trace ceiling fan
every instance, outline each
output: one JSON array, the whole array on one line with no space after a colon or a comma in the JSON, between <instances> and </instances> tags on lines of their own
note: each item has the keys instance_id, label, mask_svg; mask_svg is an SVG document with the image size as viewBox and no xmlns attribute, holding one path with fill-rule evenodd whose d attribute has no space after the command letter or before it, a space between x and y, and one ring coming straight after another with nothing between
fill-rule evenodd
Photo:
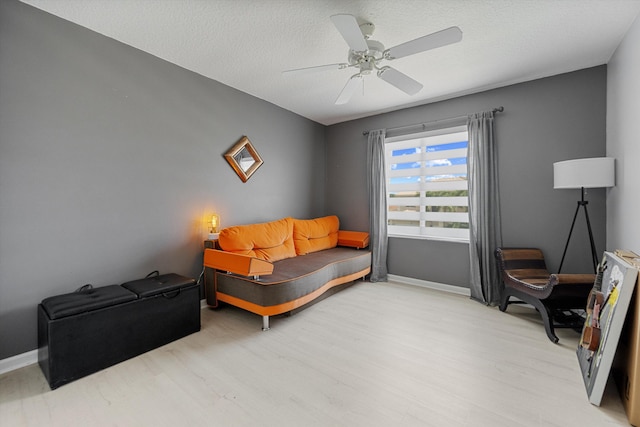
<instances>
[{"instance_id":1,"label":"ceiling fan","mask_svg":"<svg viewBox=\"0 0 640 427\"><path fill-rule=\"evenodd\" d=\"M364 76L376 71L378 77L409 95L414 95L422 89L423 85L405 74L389 66L381 66L382 61L390 61L458 42L462 39L462 31L455 26L403 43L388 49L380 42L370 39L375 29L374 24L368 23L358 24L354 16L347 14L339 14L329 17L350 48L348 54L348 62L302 68L283 71L283 74L305 73L328 70L352 68L357 69L357 73L351 76L336 100L334 104L345 104L362 85Z\"/></svg>"}]
</instances>

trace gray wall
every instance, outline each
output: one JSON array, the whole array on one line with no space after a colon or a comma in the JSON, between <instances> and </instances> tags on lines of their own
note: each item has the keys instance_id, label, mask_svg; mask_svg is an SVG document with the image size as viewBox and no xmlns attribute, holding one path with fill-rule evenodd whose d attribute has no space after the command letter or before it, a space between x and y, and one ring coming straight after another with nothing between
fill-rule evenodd
<instances>
[{"instance_id":1,"label":"gray wall","mask_svg":"<svg viewBox=\"0 0 640 427\"><path fill-rule=\"evenodd\" d=\"M553 163L562 160L605 155L606 79L606 66L601 66L485 92L334 125L327 128L327 211L335 212L344 223L355 229L368 229L366 182L366 137L361 133L365 130L394 127L449 118L504 105L506 111L497 114L495 123L500 165L501 204L504 246L535 246L543 249L550 271L557 271L571 222L580 194L579 190L553 190ZM388 264L390 274L465 287L469 286L468 244L424 240L390 238ZM588 237L584 216L580 214L562 272L587 272L591 270ZM589 190L589 212L598 251L604 251L606 214L604 189Z\"/></svg>"},{"instance_id":2,"label":"gray wall","mask_svg":"<svg viewBox=\"0 0 640 427\"><path fill-rule=\"evenodd\" d=\"M102 286L142 277L154 269L197 277L201 272L205 216L215 209L221 214L223 226L276 219L288 215L305 218L324 214L324 126L33 8L18 2L1 0L0 5L0 359L36 349L36 305L45 297L71 291L86 283ZM266 162L247 183L242 183L221 155L245 134L249 137Z\"/></svg>"},{"instance_id":3,"label":"gray wall","mask_svg":"<svg viewBox=\"0 0 640 427\"><path fill-rule=\"evenodd\" d=\"M505 246L536 245L545 251L551 270L557 269L579 191L553 190L552 162L573 158L605 155L605 116L606 70L604 66L335 125L328 128L16 1L0 1L0 6L0 360L36 348L36 304L45 297L73 290L83 284L106 285L140 277L155 269L196 277L200 273L205 216L215 210L222 214L223 226L275 219L285 216L310 217L331 213L339 215L344 229L368 230L364 130L400 126L505 106L495 121L500 154ZM468 287L468 249L466 244L393 238L390 242L389 265L392 274ZM221 155L243 135L248 135L266 162L247 183L240 182ZM590 264L584 221L578 224L564 272L586 270ZM589 207L598 249L604 249L605 223L604 189L589 192Z\"/></svg>"},{"instance_id":4,"label":"gray wall","mask_svg":"<svg viewBox=\"0 0 640 427\"><path fill-rule=\"evenodd\" d=\"M612 57L608 65L607 120L607 155L616 158L616 186L608 190L607 201L607 246L611 249L629 249L640 254L640 223L637 216L640 211L640 199L638 189L640 182L640 144L638 140L638 119L640 115L640 37L640 17L638 17Z\"/></svg>"}]
</instances>

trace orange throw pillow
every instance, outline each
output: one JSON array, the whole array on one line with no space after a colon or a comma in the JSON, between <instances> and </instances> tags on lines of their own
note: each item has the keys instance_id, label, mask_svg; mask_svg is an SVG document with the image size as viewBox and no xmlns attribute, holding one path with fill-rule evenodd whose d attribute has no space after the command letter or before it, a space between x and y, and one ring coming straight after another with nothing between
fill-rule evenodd
<instances>
[{"instance_id":1,"label":"orange throw pillow","mask_svg":"<svg viewBox=\"0 0 640 427\"><path fill-rule=\"evenodd\" d=\"M296 253L293 240L293 218L284 218L279 220L270 222L246 225L234 226L226 228L221 231L217 242L224 251L246 255L272 262L296 256Z\"/></svg>"},{"instance_id":2,"label":"orange throw pillow","mask_svg":"<svg viewBox=\"0 0 640 427\"><path fill-rule=\"evenodd\" d=\"M293 219L293 238L295 246L295 250L298 255L304 255L310 253L332 248L337 246L338 239L339 221L338 217L334 215L313 219L305 220Z\"/></svg>"}]
</instances>

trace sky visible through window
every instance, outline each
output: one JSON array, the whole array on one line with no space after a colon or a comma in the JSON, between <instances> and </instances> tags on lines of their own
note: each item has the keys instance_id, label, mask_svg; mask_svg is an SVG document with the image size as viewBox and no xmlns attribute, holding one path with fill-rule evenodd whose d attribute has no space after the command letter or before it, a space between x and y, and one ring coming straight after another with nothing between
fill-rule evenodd
<instances>
[{"instance_id":1,"label":"sky visible through window","mask_svg":"<svg viewBox=\"0 0 640 427\"><path fill-rule=\"evenodd\" d=\"M401 156L420 154L423 147L426 153L440 152L444 155L452 150L461 149L467 149L468 145L468 140L448 143L421 147L416 147L394 150L392 152L392 157L399 162L391 164L391 170L402 170L419 169L423 167L422 163L424 163L424 167L431 167L436 168L441 166L466 165L467 161L466 157L451 157L429 160L422 162L401 162ZM423 178L424 182L457 179L466 179L466 173L456 173L452 174L419 176L395 177L390 179L390 184L415 183L419 183Z\"/></svg>"}]
</instances>

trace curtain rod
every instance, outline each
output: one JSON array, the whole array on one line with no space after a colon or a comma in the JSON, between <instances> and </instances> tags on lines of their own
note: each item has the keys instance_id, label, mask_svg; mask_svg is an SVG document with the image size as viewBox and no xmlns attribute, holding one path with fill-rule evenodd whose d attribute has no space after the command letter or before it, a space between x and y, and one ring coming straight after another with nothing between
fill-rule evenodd
<instances>
[{"instance_id":1,"label":"curtain rod","mask_svg":"<svg viewBox=\"0 0 640 427\"><path fill-rule=\"evenodd\" d=\"M424 127L424 126L440 122L447 121L451 121L460 119L468 117L468 115L464 115L445 119L441 119L429 122L403 126L391 128L386 129L386 131L392 131L408 128L416 127L420 126ZM505 111L503 106L499 106L492 110L493 113L501 112ZM370 131L363 131L363 135L368 135Z\"/></svg>"}]
</instances>

